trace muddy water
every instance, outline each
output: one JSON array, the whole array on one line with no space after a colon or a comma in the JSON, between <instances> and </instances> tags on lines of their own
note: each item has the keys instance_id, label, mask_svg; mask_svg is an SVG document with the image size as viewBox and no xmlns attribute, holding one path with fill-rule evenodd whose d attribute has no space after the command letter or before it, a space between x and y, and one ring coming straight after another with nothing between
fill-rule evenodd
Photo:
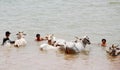
<instances>
[{"instance_id":1,"label":"muddy water","mask_svg":"<svg viewBox=\"0 0 120 70\"><path fill-rule=\"evenodd\" d=\"M39 50L39 46L43 43L37 43L34 41L36 32L41 34L41 36L45 36L47 34L54 34L57 38L61 38L66 40L69 41L74 40L74 36L78 36L81 37L85 35L89 36L92 43L96 44L100 43L102 38L106 38L108 46L110 46L113 44L120 44L120 14L120 1L118 0L51 0L53 1L47 0L0 0L0 42L2 42L2 38L4 37L4 32L9 30L11 33L10 39L15 41L16 37L16 33L19 31L23 31L28 35L24 38L27 40L27 45L28 46L19 48L11 47L6 47L0 46L0 70L119 70L120 68L120 56L116 57L112 57L106 54L106 53L103 48L97 45L90 45L91 49L89 53L83 52L79 54L75 55L67 55L59 51L56 51L52 50L43 52Z\"/></svg>"},{"instance_id":2,"label":"muddy water","mask_svg":"<svg viewBox=\"0 0 120 70\"><path fill-rule=\"evenodd\" d=\"M0 47L0 70L17 70L15 69L20 70L62 70L60 69L65 70L82 70L80 69L89 70L119 70L120 66L119 67L120 63L120 56L114 57L112 57L106 54L106 51L105 53L104 48L102 48L99 46L92 46L91 51L89 53L85 52L80 53L75 55L71 55L65 54L62 52L53 50L45 51L41 51L39 50L39 46L37 45L35 46L23 47L19 48L11 47Z\"/></svg>"}]
</instances>

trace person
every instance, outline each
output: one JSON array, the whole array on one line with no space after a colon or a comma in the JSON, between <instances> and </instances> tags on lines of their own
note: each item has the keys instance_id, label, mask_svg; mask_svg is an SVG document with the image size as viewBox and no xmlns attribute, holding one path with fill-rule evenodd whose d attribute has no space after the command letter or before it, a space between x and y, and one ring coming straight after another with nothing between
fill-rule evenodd
<instances>
[{"instance_id":1,"label":"person","mask_svg":"<svg viewBox=\"0 0 120 70\"><path fill-rule=\"evenodd\" d=\"M107 46L106 43L106 39L102 39L101 42L101 46L106 47Z\"/></svg>"},{"instance_id":2,"label":"person","mask_svg":"<svg viewBox=\"0 0 120 70\"><path fill-rule=\"evenodd\" d=\"M5 34L5 38L3 38L2 46L3 45L4 45L6 41L9 41L12 45L14 42L15 41L11 41L9 38L9 37L11 33L8 31L6 31Z\"/></svg>"},{"instance_id":3,"label":"person","mask_svg":"<svg viewBox=\"0 0 120 70\"><path fill-rule=\"evenodd\" d=\"M41 38L40 34L36 34L36 39L34 40L39 41L43 41L45 39Z\"/></svg>"}]
</instances>

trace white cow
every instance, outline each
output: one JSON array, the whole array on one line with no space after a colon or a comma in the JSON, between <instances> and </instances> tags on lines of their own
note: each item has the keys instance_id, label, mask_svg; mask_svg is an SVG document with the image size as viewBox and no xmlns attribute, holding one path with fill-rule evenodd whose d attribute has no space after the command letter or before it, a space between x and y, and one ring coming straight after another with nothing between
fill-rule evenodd
<instances>
[{"instance_id":1,"label":"white cow","mask_svg":"<svg viewBox=\"0 0 120 70\"><path fill-rule=\"evenodd\" d=\"M66 41L62 39L56 39L56 36L55 38L53 34L47 34L47 36L45 37L48 42L46 45L45 43L40 45L40 49L43 50L47 50L51 49L54 50L52 49L56 50L60 48L61 45L62 47L64 43L62 43Z\"/></svg>"},{"instance_id":2,"label":"white cow","mask_svg":"<svg viewBox=\"0 0 120 70\"><path fill-rule=\"evenodd\" d=\"M42 51L47 50L58 50L59 48L60 47L55 47L51 45L47 44L43 43L45 44L41 44L40 46L40 50L44 50Z\"/></svg>"},{"instance_id":3,"label":"white cow","mask_svg":"<svg viewBox=\"0 0 120 70\"><path fill-rule=\"evenodd\" d=\"M54 34L50 34L46 36L47 41L48 39L48 44L56 47L59 46L64 46L66 42L64 39L61 39L54 37Z\"/></svg>"},{"instance_id":4,"label":"white cow","mask_svg":"<svg viewBox=\"0 0 120 70\"><path fill-rule=\"evenodd\" d=\"M87 44L90 44L90 40L89 40L88 36L84 36L84 37L79 39L79 38L74 42L66 42L65 48L66 46L65 52L69 54L72 53L78 53L85 49Z\"/></svg>"},{"instance_id":5,"label":"white cow","mask_svg":"<svg viewBox=\"0 0 120 70\"><path fill-rule=\"evenodd\" d=\"M16 34L17 36L17 40L15 40L15 42L14 46L17 47L24 46L28 43L27 42L24 37L26 34L22 33L24 32L20 32Z\"/></svg>"}]
</instances>

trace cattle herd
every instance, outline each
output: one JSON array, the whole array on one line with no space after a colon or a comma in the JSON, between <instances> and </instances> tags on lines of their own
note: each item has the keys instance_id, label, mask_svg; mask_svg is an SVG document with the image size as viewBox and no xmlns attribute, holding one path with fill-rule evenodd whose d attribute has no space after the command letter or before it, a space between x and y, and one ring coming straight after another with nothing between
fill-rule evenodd
<instances>
[{"instance_id":1,"label":"cattle herd","mask_svg":"<svg viewBox=\"0 0 120 70\"><path fill-rule=\"evenodd\" d=\"M74 41L67 41L63 39L57 38L53 35L55 34L47 34L44 39L44 40L48 42L46 43L44 43L40 45L39 49L43 51L45 50L49 50L53 49L58 50L59 49L63 51L67 54L76 54L81 52L84 51L88 44L89 46L91 43L91 42L88 36L85 36L81 38L77 37L76 36ZM5 42L4 46L12 46L19 47L26 46L27 42L25 39L25 37L23 36L27 35L23 33L25 32L19 32L15 35L17 35L17 38L14 43L11 43L8 41ZM116 45L113 45L109 47L106 47L106 51L105 49L106 53L107 53L112 56L118 56L120 53L120 49L119 45L115 46ZM90 51L89 49L88 51Z\"/></svg>"}]
</instances>

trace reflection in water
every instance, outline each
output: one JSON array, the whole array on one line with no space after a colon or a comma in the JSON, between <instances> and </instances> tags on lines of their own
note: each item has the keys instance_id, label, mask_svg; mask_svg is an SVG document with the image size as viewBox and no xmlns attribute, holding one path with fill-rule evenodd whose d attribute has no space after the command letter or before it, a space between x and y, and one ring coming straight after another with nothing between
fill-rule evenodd
<instances>
[{"instance_id":1,"label":"reflection in water","mask_svg":"<svg viewBox=\"0 0 120 70\"><path fill-rule=\"evenodd\" d=\"M119 70L120 68L120 56L113 56L115 57L111 56L107 56L107 57L110 62L111 70Z\"/></svg>"},{"instance_id":2,"label":"reflection in water","mask_svg":"<svg viewBox=\"0 0 120 70\"><path fill-rule=\"evenodd\" d=\"M75 55L69 54L65 54L64 57L65 60L73 60L78 58L78 55L73 54Z\"/></svg>"},{"instance_id":3,"label":"reflection in water","mask_svg":"<svg viewBox=\"0 0 120 70\"><path fill-rule=\"evenodd\" d=\"M120 63L120 58L119 56L115 57L112 57L106 54L106 52L104 52L104 49L100 47L95 47L97 46L92 47L92 50L88 53L90 54L86 54L86 52L84 51L78 54L64 54L64 52L58 50L56 51L51 50L45 51L41 51L39 50L39 46L31 46L27 47L23 47L19 48L13 47L0 47L0 63L1 61L0 65L1 65L0 69L4 70L8 70L8 69L12 70L14 68L21 70L22 68L22 70L31 69L40 69L47 70L51 69L60 70L60 69L65 70L69 69L70 70L78 70L82 69L87 70L118 70ZM29 66L32 66L32 68L29 68ZM58 68L59 67L61 68Z\"/></svg>"}]
</instances>

